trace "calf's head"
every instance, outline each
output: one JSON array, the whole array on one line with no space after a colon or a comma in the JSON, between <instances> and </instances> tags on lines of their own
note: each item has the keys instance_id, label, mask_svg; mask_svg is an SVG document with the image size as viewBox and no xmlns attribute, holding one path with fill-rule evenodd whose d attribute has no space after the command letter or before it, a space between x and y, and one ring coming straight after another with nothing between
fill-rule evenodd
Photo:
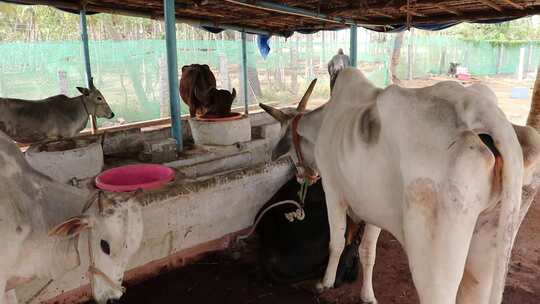
<instances>
[{"instance_id":1,"label":"calf's head","mask_svg":"<svg viewBox=\"0 0 540 304\"><path fill-rule=\"evenodd\" d=\"M91 84L90 88L76 87L83 96L83 101L89 114L95 115L96 117L103 118L112 119L114 116L114 114L101 92Z\"/></svg>"},{"instance_id":2,"label":"calf's head","mask_svg":"<svg viewBox=\"0 0 540 304\"><path fill-rule=\"evenodd\" d=\"M281 123L281 128L279 138L272 151L272 160L275 160L283 156L288 155L292 158L295 163L299 162L298 158L295 151L293 140L293 132L292 127L294 118L299 114L304 113L310 96L316 83L317 79L314 79L310 84L307 90L298 105L296 109L285 109L281 110L261 103L259 106L270 115ZM303 175L306 173L313 176L315 172L301 172L304 170L313 170L314 166L309 166L314 160L313 149L308 149L302 148L302 155L308 166L303 168L297 167L299 175ZM299 143L303 148L305 140L299 133ZM298 132L298 130L294 130L294 131Z\"/></svg>"},{"instance_id":3,"label":"calf's head","mask_svg":"<svg viewBox=\"0 0 540 304\"><path fill-rule=\"evenodd\" d=\"M195 86L194 91L195 97L202 102L203 109L201 114L203 115L207 114L220 116L229 114L231 110L231 106L233 102L236 97L236 90L234 89L230 92L226 90L213 87L203 91L196 87Z\"/></svg>"},{"instance_id":4,"label":"calf's head","mask_svg":"<svg viewBox=\"0 0 540 304\"><path fill-rule=\"evenodd\" d=\"M124 291L121 284L129 260L138 249L142 240L143 228L141 206L133 197L126 200L125 195L113 197L109 195L98 193L87 205L82 215L71 218L51 230L50 235L73 237L79 235L82 231L87 231L89 265L88 274L91 285L93 297L99 304L103 304L110 300L120 299Z\"/></svg>"}]
</instances>

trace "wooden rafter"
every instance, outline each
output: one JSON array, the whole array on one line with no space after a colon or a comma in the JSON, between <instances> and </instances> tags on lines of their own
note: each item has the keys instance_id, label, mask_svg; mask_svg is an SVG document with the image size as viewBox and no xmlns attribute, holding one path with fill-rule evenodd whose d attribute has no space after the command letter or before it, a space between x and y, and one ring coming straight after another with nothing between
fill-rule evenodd
<instances>
[{"instance_id":1,"label":"wooden rafter","mask_svg":"<svg viewBox=\"0 0 540 304\"><path fill-rule=\"evenodd\" d=\"M483 3L483 4L492 8L500 12L504 11L503 10L503 8L492 1L490 0L479 0L479 2Z\"/></svg>"},{"instance_id":2,"label":"wooden rafter","mask_svg":"<svg viewBox=\"0 0 540 304\"><path fill-rule=\"evenodd\" d=\"M446 11L450 13L458 16L462 15L462 13L455 9L449 8L448 6L441 4L437 4L437 7L444 11Z\"/></svg>"},{"instance_id":3,"label":"wooden rafter","mask_svg":"<svg viewBox=\"0 0 540 304\"><path fill-rule=\"evenodd\" d=\"M398 9L402 12L407 13L413 16L422 17L427 17L427 15L420 13L410 8L407 8L407 6L403 6Z\"/></svg>"},{"instance_id":4,"label":"wooden rafter","mask_svg":"<svg viewBox=\"0 0 540 304\"><path fill-rule=\"evenodd\" d=\"M523 10L524 9L526 9L521 5L517 4L513 1L509 0L502 0L506 3L517 9Z\"/></svg>"},{"instance_id":5,"label":"wooden rafter","mask_svg":"<svg viewBox=\"0 0 540 304\"><path fill-rule=\"evenodd\" d=\"M368 12L374 15L383 17L387 18L391 18L391 19L395 17L389 14L385 13L384 13L379 10L371 9L369 9Z\"/></svg>"}]
</instances>

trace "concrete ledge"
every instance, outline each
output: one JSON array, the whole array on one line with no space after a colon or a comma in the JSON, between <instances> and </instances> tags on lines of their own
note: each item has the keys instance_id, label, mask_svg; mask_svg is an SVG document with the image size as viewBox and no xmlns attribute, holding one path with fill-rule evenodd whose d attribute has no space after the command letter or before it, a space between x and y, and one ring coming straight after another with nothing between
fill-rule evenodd
<instances>
[{"instance_id":1,"label":"concrete ledge","mask_svg":"<svg viewBox=\"0 0 540 304\"><path fill-rule=\"evenodd\" d=\"M183 250L161 259L156 260L130 270L125 273L123 286L134 285L159 275L184 266L195 261L200 258L203 254L227 249L234 241L237 236L246 233L250 229L246 229L226 235L218 239L214 240ZM91 294L90 283L72 290L41 303L45 304L57 304L82 303L91 299Z\"/></svg>"},{"instance_id":2,"label":"concrete ledge","mask_svg":"<svg viewBox=\"0 0 540 304\"><path fill-rule=\"evenodd\" d=\"M138 198L143 206L144 233L141 247L130 263L126 277L131 280L142 279L148 275L160 273L155 270L168 261L177 261L169 263L171 268L184 263L191 253L197 253L226 247L220 240L225 236L250 227L257 212L292 175L292 166L289 161L283 160L272 163L267 163L225 173L194 178L188 178L179 169L176 180L163 188L142 193ZM46 287L40 295L31 303L78 303L88 295L86 271L88 267L87 233L81 234L78 250L81 254L81 265ZM49 281L36 279L15 289L20 303L24 303L33 297ZM246 158L240 154L236 161L235 166ZM211 170L214 165L202 166L200 170ZM219 244L214 247L207 244ZM208 243L214 241L218 243Z\"/></svg>"}]
</instances>

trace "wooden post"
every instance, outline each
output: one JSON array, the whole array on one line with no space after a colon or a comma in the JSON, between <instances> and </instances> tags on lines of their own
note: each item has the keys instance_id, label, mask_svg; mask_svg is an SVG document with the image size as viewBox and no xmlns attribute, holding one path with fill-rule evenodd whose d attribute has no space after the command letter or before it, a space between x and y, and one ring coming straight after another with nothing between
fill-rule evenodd
<instances>
[{"instance_id":1,"label":"wooden post","mask_svg":"<svg viewBox=\"0 0 540 304\"><path fill-rule=\"evenodd\" d=\"M505 45L501 44L499 46L498 56L498 60L496 70L496 74L500 74L503 61L504 46Z\"/></svg>"},{"instance_id":2,"label":"wooden post","mask_svg":"<svg viewBox=\"0 0 540 304\"><path fill-rule=\"evenodd\" d=\"M59 94L67 95L68 93L68 87L66 74L65 70L58 70L59 91L61 93Z\"/></svg>"},{"instance_id":3,"label":"wooden post","mask_svg":"<svg viewBox=\"0 0 540 304\"><path fill-rule=\"evenodd\" d=\"M168 79L167 64L166 60L163 56L159 61L159 85L160 91L159 89L160 95L160 117L162 118L170 116L170 102L169 104L170 98L168 88Z\"/></svg>"},{"instance_id":4,"label":"wooden post","mask_svg":"<svg viewBox=\"0 0 540 304\"><path fill-rule=\"evenodd\" d=\"M536 130L540 132L540 65L537 69L537 73L532 95L531 102L531 106L527 120L527 125L532 127L536 129Z\"/></svg>"},{"instance_id":5,"label":"wooden post","mask_svg":"<svg viewBox=\"0 0 540 304\"><path fill-rule=\"evenodd\" d=\"M410 33L409 37L407 53L408 57L408 80L412 80L413 78L414 58L414 28L412 28L409 33ZM446 51L444 48L443 54L443 58L445 57L445 53ZM444 59L441 60L444 61Z\"/></svg>"},{"instance_id":6,"label":"wooden post","mask_svg":"<svg viewBox=\"0 0 540 304\"><path fill-rule=\"evenodd\" d=\"M525 49L523 46L520 50L519 63L517 73L517 80L519 81L523 80L523 73L525 57Z\"/></svg>"},{"instance_id":7,"label":"wooden post","mask_svg":"<svg viewBox=\"0 0 540 304\"><path fill-rule=\"evenodd\" d=\"M229 75L228 60L226 56L226 54L222 53L219 56L219 68L220 72L222 87L226 89L227 90L231 90L230 78Z\"/></svg>"}]
</instances>

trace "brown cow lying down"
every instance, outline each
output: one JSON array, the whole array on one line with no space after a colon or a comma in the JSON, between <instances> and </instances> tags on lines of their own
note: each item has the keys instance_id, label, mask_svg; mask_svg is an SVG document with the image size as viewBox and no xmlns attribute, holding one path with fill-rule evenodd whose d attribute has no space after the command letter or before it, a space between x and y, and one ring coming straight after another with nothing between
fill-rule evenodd
<instances>
[{"instance_id":1,"label":"brown cow lying down","mask_svg":"<svg viewBox=\"0 0 540 304\"><path fill-rule=\"evenodd\" d=\"M182 73L180 83L180 95L182 99L189 107L191 117L196 117L207 116L220 117L227 116L231 111L231 106L236 96L236 91L233 87L232 93L226 90L221 90L216 88L216 79L208 65L193 64L191 65L186 65L182 67Z\"/></svg>"}]
</instances>

